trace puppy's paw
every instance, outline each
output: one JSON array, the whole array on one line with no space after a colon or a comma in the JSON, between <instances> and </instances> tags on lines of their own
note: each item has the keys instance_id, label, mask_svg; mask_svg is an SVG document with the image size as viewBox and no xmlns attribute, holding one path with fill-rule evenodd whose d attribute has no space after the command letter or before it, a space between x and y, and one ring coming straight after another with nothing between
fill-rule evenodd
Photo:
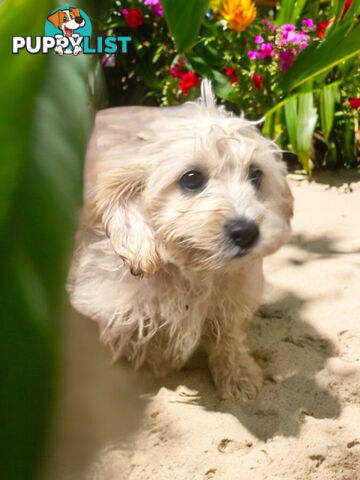
<instances>
[{"instance_id":1,"label":"puppy's paw","mask_svg":"<svg viewBox=\"0 0 360 480\"><path fill-rule=\"evenodd\" d=\"M82 54L82 48L79 46L75 46L73 50L73 54L76 55L80 54L81 52Z\"/></svg>"},{"instance_id":2,"label":"puppy's paw","mask_svg":"<svg viewBox=\"0 0 360 480\"><path fill-rule=\"evenodd\" d=\"M213 378L219 394L221 398L230 400L241 403L246 403L254 399L259 392L263 384L263 374L261 369L252 358L251 361L248 361L246 366L240 365L232 370L220 365L212 369Z\"/></svg>"}]
</instances>

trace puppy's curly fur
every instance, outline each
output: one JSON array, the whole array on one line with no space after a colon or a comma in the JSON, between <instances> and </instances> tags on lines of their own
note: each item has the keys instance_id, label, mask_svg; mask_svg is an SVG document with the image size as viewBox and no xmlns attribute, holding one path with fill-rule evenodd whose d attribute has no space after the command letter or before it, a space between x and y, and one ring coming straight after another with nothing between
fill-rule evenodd
<instances>
[{"instance_id":1,"label":"puppy's curly fur","mask_svg":"<svg viewBox=\"0 0 360 480\"><path fill-rule=\"evenodd\" d=\"M149 366L158 376L182 367L201 342L205 344L214 381L222 397L245 401L254 397L262 384L262 371L249 354L244 328L261 301L263 281L261 258L276 251L289 237L292 212L292 197L286 179L286 170L276 145L261 135L255 125L216 106L210 85L206 80L202 86L202 97L197 101L170 108L138 107L109 109L99 113L87 155L85 203L68 283L71 300L76 309L99 322L102 340L109 346L115 358L124 357L134 363L135 367ZM239 217L257 224L260 236L252 247L243 251L229 239L225 226L230 221ZM196 170L204 177L204 187L197 191L184 191L179 182L184 173ZM262 170L261 184L256 188L249 175L249 169Z\"/></svg>"}]
</instances>

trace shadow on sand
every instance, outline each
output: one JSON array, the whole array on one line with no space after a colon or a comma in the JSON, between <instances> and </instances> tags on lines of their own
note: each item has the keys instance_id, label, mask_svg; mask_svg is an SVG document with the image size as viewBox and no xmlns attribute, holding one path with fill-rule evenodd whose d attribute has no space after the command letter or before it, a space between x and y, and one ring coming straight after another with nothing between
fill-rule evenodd
<instances>
[{"instance_id":1,"label":"shadow on sand","mask_svg":"<svg viewBox=\"0 0 360 480\"><path fill-rule=\"evenodd\" d=\"M219 399L212 382L206 363L206 356L199 351L184 369L163 379L153 380L147 386L147 392L155 394L162 386L175 391L181 384L197 393L183 397L185 402L199 405L207 410L232 414L255 436L264 441L278 435L297 436L305 416L311 416L317 418L331 418L338 417L341 411L339 402L335 396L326 389L319 386L315 378L318 372L322 370L327 359L334 355L334 346L326 339L321 337L315 329L300 318L304 303L303 299L287 294L272 304L267 304L262 307L251 324L248 335L251 348L254 356L265 372L265 383L256 400L246 405L238 405L231 402Z\"/></svg>"}]
</instances>

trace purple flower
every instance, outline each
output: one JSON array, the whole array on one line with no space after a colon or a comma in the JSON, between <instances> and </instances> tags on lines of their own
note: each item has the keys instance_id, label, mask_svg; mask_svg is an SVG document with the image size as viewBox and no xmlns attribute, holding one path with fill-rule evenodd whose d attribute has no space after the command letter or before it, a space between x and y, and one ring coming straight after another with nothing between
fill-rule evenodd
<instances>
[{"instance_id":1,"label":"purple flower","mask_svg":"<svg viewBox=\"0 0 360 480\"><path fill-rule=\"evenodd\" d=\"M259 54L262 59L269 57L273 57L275 55L274 46L272 43L263 43L260 48L260 52Z\"/></svg>"},{"instance_id":2,"label":"purple flower","mask_svg":"<svg viewBox=\"0 0 360 480\"><path fill-rule=\"evenodd\" d=\"M295 25L291 24L285 24L283 25L282 25L281 29L282 33L287 33L292 32L296 29Z\"/></svg>"},{"instance_id":3,"label":"purple flower","mask_svg":"<svg viewBox=\"0 0 360 480\"><path fill-rule=\"evenodd\" d=\"M301 33L295 33L295 34L292 40L291 40L293 44L299 44L305 41L309 40L310 37L303 31L299 32Z\"/></svg>"},{"instance_id":4,"label":"purple flower","mask_svg":"<svg viewBox=\"0 0 360 480\"><path fill-rule=\"evenodd\" d=\"M264 42L264 40L262 36L260 35L256 35L254 38L254 42L258 44L260 44Z\"/></svg>"},{"instance_id":5,"label":"purple flower","mask_svg":"<svg viewBox=\"0 0 360 480\"><path fill-rule=\"evenodd\" d=\"M306 26L309 30L313 30L315 27L315 26L312 19L310 18L302 20L302 25Z\"/></svg>"},{"instance_id":6,"label":"purple flower","mask_svg":"<svg viewBox=\"0 0 360 480\"><path fill-rule=\"evenodd\" d=\"M289 30L291 31L284 31L282 36L282 40L280 43L281 46L283 46L287 43L300 44L301 42L309 40L310 36L303 29L301 32L297 32L293 30Z\"/></svg>"},{"instance_id":7,"label":"purple flower","mask_svg":"<svg viewBox=\"0 0 360 480\"><path fill-rule=\"evenodd\" d=\"M250 50L248 51L248 55L250 59L250 60L254 60L258 58L259 57L259 53L258 51L254 51Z\"/></svg>"},{"instance_id":8,"label":"purple flower","mask_svg":"<svg viewBox=\"0 0 360 480\"><path fill-rule=\"evenodd\" d=\"M296 51L293 47L292 49L285 50L285 49L280 51L279 55L279 59L280 67L281 71L284 72L293 65L293 62L296 56Z\"/></svg>"},{"instance_id":9,"label":"purple flower","mask_svg":"<svg viewBox=\"0 0 360 480\"><path fill-rule=\"evenodd\" d=\"M301 44L300 42L299 49L300 51L304 49L309 46L309 43L307 42L302 42Z\"/></svg>"},{"instance_id":10,"label":"purple flower","mask_svg":"<svg viewBox=\"0 0 360 480\"><path fill-rule=\"evenodd\" d=\"M296 35L295 31L284 31L283 34L283 43L290 42L294 42L295 38L296 40Z\"/></svg>"},{"instance_id":11,"label":"purple flower","mask_svg":"<svg viewBox=\"0 0 360 480\"><path fill-rule=\"evenodd\" d=\"M271 25L268 19L263 19L262 22L267 28L273 31L275 31L277 27L275 25Z\"/></svg>"},{"instance_id":12,"label":"purple flower","mask_svg":"<svg viewBox=\"0 0 360 480\"><path fill-rule=\"evenodd\" d=\"M144 3L144 5L151 6L152 11L155 15L162 16L163 14L163 8L161 4L160 0L145 0Z\"/></svg>"}]
</instances>

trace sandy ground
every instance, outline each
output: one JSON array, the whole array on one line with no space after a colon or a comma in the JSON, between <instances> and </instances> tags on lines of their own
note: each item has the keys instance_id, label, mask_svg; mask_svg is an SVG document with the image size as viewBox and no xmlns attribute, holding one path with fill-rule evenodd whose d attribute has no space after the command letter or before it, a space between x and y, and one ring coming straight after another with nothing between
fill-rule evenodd
<instances>
[{"instance_id":1,"label":"sandy ground","mask_svg":"<svg viewBox=\"0 0 360 480\"><path fill-rule=\"evenodd\" d=\"M251 326L249 337L255 356L266 372L266 384L254 403L242 406L219 400L212 384L203 355L199 353L183 371L161 380L136 376L125 366L111 366L108 355L99 343L96 325L72 313L67 318L64 330L63 371L58 412L54 427L54 436L44 476L46 480L76 480L92 478L99 480L209 480L296 480L305 479L360 480L360 176L342 174L309 182L296 176L291 182L296 204L291 243L265 262L267 284L264 304Z\"/></svg>"}]
</instances>

